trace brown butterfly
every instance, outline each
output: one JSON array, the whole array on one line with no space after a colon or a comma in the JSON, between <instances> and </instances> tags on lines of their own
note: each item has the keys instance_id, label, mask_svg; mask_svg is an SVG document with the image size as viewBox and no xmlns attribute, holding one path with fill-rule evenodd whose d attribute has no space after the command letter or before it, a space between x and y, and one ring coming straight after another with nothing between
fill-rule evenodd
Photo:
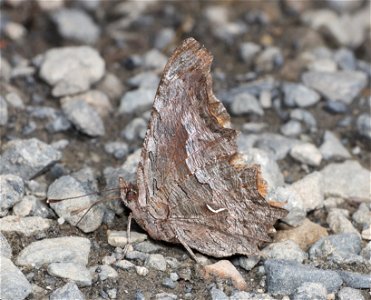
<instances>
[{"instance_id":1,"label":"brown butterfly","mask_svg":"<svg viewBox=\"0 0 371 300\"><path fill-rule=\"evenodd\" d=\"M224 106L213 94L210 70L212 55L193 38L188 38L174 51L165 68L155 98L137 172L137 186L127 183L120 178L121 199L131 211L133 218L153 239L182 244L196 261L191 248L208 255L216 257L223 257L238 254L250 255L258 252L258 246L271 240L268 233L272 231L274 222L286 215L286 211L265 201L266 187L258 165L245 165L237 151L236 138L237 132L230 127L230 118Z\"/></svg>"}]
</instances>

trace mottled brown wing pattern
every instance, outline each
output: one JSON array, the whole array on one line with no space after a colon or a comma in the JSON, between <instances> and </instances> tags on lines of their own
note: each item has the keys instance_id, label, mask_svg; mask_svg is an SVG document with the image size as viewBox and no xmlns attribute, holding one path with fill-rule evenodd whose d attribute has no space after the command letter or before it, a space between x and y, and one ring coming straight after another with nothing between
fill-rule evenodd
<instances>
[{"instance_id":1,"label":"mottled brown wing pattern","mask_svg":"<svg viewBox=\"0 0 371 300\"><path fill-rule=\"evenodd\" d=\"M137 173L138 200L129 204L135 219L153 238L173 242L181 242L203 253L218 257L227 256L238 253L243 254L257 253L260 243L270 240L268 234L274 222L285 214L283 210L270 207L264 198L264 186L258 166L249 166L239 163L236 141L236 131L230 128L230 118L223 105L213 94L210 70L212 59L210 53L195 40L191 38L186 40L175 51L167 63L156 95Z\"/></svg>"}]
</instances>

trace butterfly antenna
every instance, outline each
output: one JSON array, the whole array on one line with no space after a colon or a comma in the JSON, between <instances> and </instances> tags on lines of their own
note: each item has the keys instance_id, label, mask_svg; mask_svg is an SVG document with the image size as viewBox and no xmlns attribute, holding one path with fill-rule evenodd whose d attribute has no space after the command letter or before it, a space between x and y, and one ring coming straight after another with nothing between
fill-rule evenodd
<instances>
[{"instance_id":1,"label":"butterfly antenna","mask_svg":"<svg viewBox=\"0 0 371 300\"><path fill-rule=\"evenodd\" d=\"M82 208L76 209L71 212L71 214L78 214L85 210L86 210L82 216L80 217L78 221L75 225L76 226L78 226L82 220L90 211L93 207L99 204L110 201L117 199L120 199L117 197L113 197L111 198L107 198L99 200L93 203L87 208Z\"/></svg>"},{"instance_id":2,"label":"butterfly antenna","mask_svg":"<svg viewBox=\"0 0 371 300\"><path fill-rule=\"evenodd\" d=\"M55 199L57 198L48 198L46 199L46 203L50 204L55 203L62 201L73 199L76 199L85 197L93 195L98 195L102 193L110 192L120 190L120 189L118 186L117 188L113 188L107 189L97 192L93 192L82 195L75 196L71 197L63 198Z\"/></svg>"}]
</instances>

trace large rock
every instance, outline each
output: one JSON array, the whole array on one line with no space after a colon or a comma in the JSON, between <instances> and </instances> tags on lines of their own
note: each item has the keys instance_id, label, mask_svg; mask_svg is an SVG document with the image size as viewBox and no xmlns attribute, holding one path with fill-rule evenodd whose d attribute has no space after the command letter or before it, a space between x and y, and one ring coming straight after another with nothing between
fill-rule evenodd
<instances>
[{"instance_id":1,"label":"large rock","mask_svg":"<svg viewBox=\"0 0 371 300\"><path fill-rule=\"evenodd\" d=\"M40 68L40 77L53 87L52 95L57 97L60 96L70 95L85 91L89 89L91 85L101 79L105 71L105 62L96 50L90 47L84 46L78 47L70 47L58 48L49 50L44 54L43 61Z\"/></svg>"},{"instance_id":2,"label":"large rock","mask_svg":"<svg viewBox=\"0 0 371 300\"><path fill-rule=\"evenodd\" d=\"M312 244L316 242L323 237L328 235L327 230L323 227L317 224L312 222L308 219L305 219L301 225L295 228L290 229L286 230L281 230L276 233L275 237L275 241L280 241L291 240L298 244L302 250L306 251Z\"/></svg>"},{"instance_id":3,"label":"large rock","mask_svg":"<svg viewBox=\"0 0 371 300\"><path fill-rule=\"evenodd\" d=\"M293 261L281 260L267 260L264 265L267 277L266 281L268 292L274 295L287 295L291 294L299 287L306 282L320 283L324 285L329 292L334 292L338 290L342 283L342 280L338 274L334 271L318 269L310 266L306 266Z\"/></svg>"},{"instance_id":4,"label":"large rock","mask_svg":"<svg viewBox=\"0 0 371 300\"><path fill-rule=\"evenodd\" d=\"M5 257L0 256L0 298L4 300L12 300L17 299L21 300L26 298L30 294L32 290L31 284L29 283L27 279L21 271L15 266L11 260Z\"/></svg>"},{"instance_id":5,"label":"large rock","mask_svg":"<svg viewBox=\"0 0 371 300\"><path fill-rule=\"evenodd\" d=\"M23 234L26 236L30 236L47 230L52 224L52 220L43 218L38 216L21 217L17 216L7 216L0 219L0 231L7 232L14 232Z\"/></svg>"},{"instance_id":6,"label":"large rock","mask_svg":"<svg viewBox=\"0 0 371 300\"><path fill-rule=\"evenodd\" d=\"M24 193L24 183L22 179L18 176L8 174L4 175L0 175L0 185L1 189L0 196L0 216L2 217L7 214L9 209L13 207L16 203L20 202Z\"/></svg>"},{"instance_id":7,"label":"large rock","mask_svg":"<svg viewBox=\"0 0 371 300\"><path fill-rule=\"evenodd\" d=\"M82 99L75 98L75 99L64 98L62 101L62 108L67 118L77 129L86 134L93 137L99 136L103 136L105 133L105 129L104 124L100 116L96 110Z\"/></svg>"},{"instance_id":8,"label":"large rock","mask_svg":"<svg viewBox=\"0 0 371 300\"><path fill-rule=\"evenodd\" d=\"M98 197L93 193L97 191L96 181L93 173L91 169L87 168L79 171L71 175L63 176L54 181L48 188L48 199L60 199L71 198L61 201L57 201L50 204L51 208L61 217L62 217L73 226L78 226L83 232L91 232L97 229L102 223L104 212L103 208L98 205L93 205L98 201ZM85 196L78 199L75 198L80 196Z\"/></svg>"},{"instance_id":9,"label":"large rock","mask_svg":"<svg viewBox=\"0 0 371 300\"><path fill-rule=\"evenodd\" d=\"M41 267L41 266L56 262L71 262L86 265L88 262L88 258L91 244L89 239L78 237L61 237L59 238L45 239L40 241L34 242L29 245L21 251L17 259L17 264L23 266Z\"/></svg>"},{"instance_id":10,"label":"large rock","mask_svg":"<svg viewBox=\"0 0 371 300\"><path fill-rule=\"evenodd\" d=\"M370 171L364 168L356 161L346 161L342 163L332 163L325 167L321 172L323 176L323 186L325 197L340 197L346 199L350 199L358 201L371 202L371 190L370 192L371 180Z\"/></svg>"},{"instance_id":11,"label":"large rock","mask_svg":"<svg viewBox=\"0 0 371 300\"><path fill-rule=\"evenodd\" d=\"M348 262L355 263L363 262L362 256L359 256L361 249L361 239L359 234L353 233L343 233L341 234L332 235L322 238L312 245L309 251L309 255L311 260L321 260L337 262L342 263Z\"/></svg>"},{"instance_id":12,"label":"large rock","mask_svg":"<svg viewBox=\"0 0 371 300\"><path fill-rule=\"evenodd\" d=\"M341 101L349 105L354 99L362 90L366 86L367 82L367 77L364 73L357 71L348 71L328 72L324 72L312 71L303 74L303 80L304 84L316 90L328 99Z\"/></svg>"},{"instance_id":13,"label":"large rock","mask_svg":"<svg viewBox=\"0 0 371 300\"><path fill-rule=\"evenodd\" d=\"M4 145L3 149L3 153L0 159L0 173L3 174L10 173L21 177L26 180L32 179L44 171L54 163L61 159L62 154L53 147L35 138L26 140L13 140Z\"/></svg>"},{"instance_id":14,"label":"large rock","mask_svg":"<svg viewBox=\"0 0 371 300\"><path fill-rule=\"evenodd\" d=\"M57 24L58 30L61 36L67 39L71 39L80 42L90 44L95 43L99 37L100 31L99 27L95 24L93 20L87 13L82 10L76 9L72 9L64 8L66 9L57 10L53 15L53 21Z\"/></svg>"}]
</instances>

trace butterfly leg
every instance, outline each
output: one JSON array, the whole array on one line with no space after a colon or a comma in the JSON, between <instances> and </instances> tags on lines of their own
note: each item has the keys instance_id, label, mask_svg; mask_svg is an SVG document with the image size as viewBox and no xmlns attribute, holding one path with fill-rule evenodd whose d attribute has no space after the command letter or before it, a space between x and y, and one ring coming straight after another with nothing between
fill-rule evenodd
<instances>
[{"instance_id":1,"label":"butterfly leg","mask_svg":"<svg viewBox=\"0 0 371 300\"><path fill-rule=\"evenodd\" d=\"M176 234L176 238L177 238L180 244L182 244L182 245L188 252L193 259L198 263L200 263L200 261L196 256L192 250L187 244L184 240L179 234L177 230L175 230Z\"/></svg>"},{"instance_id":2,"label":"butterfly leg","mask_svg":"<svg viewBox=\"0 0 371 300\"><path fill-rule=\"evenodd\" d=\"M131 211L128 217L127 232L127 243L124 248L123 253L124 259L131 245L131 226L132 218L132 214Z\"/></svg>"}]
</instances>

